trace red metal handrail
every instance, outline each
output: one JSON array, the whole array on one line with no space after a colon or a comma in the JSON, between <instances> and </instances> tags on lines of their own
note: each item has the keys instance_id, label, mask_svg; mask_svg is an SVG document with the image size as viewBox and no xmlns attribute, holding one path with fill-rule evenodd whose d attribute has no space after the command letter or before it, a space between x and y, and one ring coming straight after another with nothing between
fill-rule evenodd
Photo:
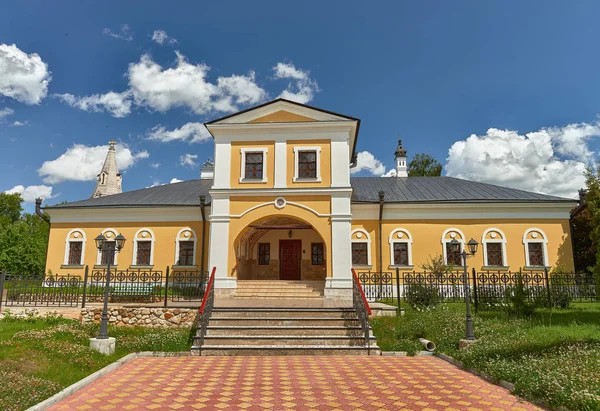
<instances>
[{"instance_id":1,"label":"red metal handrail","mask_svg":"<svg viewBox=\"0 0 600 411\"><path fill-rule=\"evenodd\" d=\"M202 314L204 310L208 297L213 286L216 269L216 267L213 267L209 280L207 284L207 289L206 287L205 293L203 297L202 303L199 309L199 313Z\"/></svg>"},{"instance_id":2,"label":"red metal handrail","mask_svg":"<svg viewBox=\"0 0 600 411\"><path fill-rule=\"evenodd\" d=\"M365 304L365 306L369 315L371 315L371 310L367 300L365 296L364 292L354 268L351 269L352 272L354 281L356 282L362 298Z\"/></svg>"}]
</instances>

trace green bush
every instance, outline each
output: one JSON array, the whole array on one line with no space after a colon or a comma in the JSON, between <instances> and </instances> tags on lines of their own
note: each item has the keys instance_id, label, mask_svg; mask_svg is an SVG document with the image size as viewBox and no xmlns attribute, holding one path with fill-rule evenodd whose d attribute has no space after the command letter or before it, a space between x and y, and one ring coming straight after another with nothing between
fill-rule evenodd
<instances>
[{"instance_id":1,"label":"green bush","mask_svg":"<svg viewBox=\"0 0 600 411\"><path fill-rule=\"evenodd\" d=\"M573 299L569 291L568 287L570 284L569 279L561 267L557 267L550 276L550 290L551 306L559 308L568 309Z\"/></svg>"},{"instance_id":2,"label":"green bush","mask_svg":"<svg viewBox=\"0 0 600 411\"><path fill-rule=\"evenodd\" d=\"M407 285L406 296L405 295L406 300L411 306L421 308L429 308L435 306L441 302L441 297L437 288L433 286L421 284L411 284Z\"/></svg>"}]
</instances>

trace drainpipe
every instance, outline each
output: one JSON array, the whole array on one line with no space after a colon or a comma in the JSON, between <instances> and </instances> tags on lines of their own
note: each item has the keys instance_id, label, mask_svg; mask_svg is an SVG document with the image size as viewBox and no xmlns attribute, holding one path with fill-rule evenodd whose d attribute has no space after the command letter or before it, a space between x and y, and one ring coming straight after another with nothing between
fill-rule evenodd
<instances>
[{"instance_id":1,"label":"drainpipe","mask_svg":"<svg viewBox=\"0 0 600 411\"><path fill-rule=\"evenodd\" d=\"M357 164L357 155L355 154L354 153L351 159L350 166L350 168L355 168Z\"/></svg>"},{"instance_id":2,"label":"drainpipe","mask_svg":"<svg viewBox=\"0 0 600 411\"><path fill-rule=\"evenodd\" d=\"M379 194L379 271L380 277L381 279L383 265L382 262L382 222L383 214L384 200L385 192L383 191L379 191L378 196Z\"/></svg>"},{"instance_id":3,"label":"drainpipe","mask_svg":"<svg viewBox=\"0 0 600 411\"><path fill-rule=\"evenodd\" d=\"M201 194L200 199L200 203L202 219L202 243L201 258L200 271L204 270L205 248L205 238L206 232L205 228L206 226L205 205L205 196Z\"/></svg>"},{"instance_id":4,"label":"drainpipe","mask_svg":"<svg viewBox=\"0 0 600 411\"><path fill-rule=\"evenodd\" d=\"M41 198L37 198L35 201L35 210L36 214L42 218L46 223L50 224L50 222L49 218L46 215L45 216L41 210L41 205L43 200Z\"/></svg>"}]
</instances>

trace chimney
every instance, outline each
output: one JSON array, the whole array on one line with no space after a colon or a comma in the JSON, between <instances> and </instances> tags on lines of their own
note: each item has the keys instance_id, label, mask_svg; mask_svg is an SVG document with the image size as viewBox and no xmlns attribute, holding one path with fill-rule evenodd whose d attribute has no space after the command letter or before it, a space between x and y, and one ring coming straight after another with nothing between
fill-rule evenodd
<instances>
[{"instance_id":1,"label":"chimney","mask_svg":"<svg viewBox=\"0 0 600 411\"><path fill-rule=\"evenodd\" d=\"M201 180L208 179L213 179L214 177L214 164L209 158L207 161L203 163L201 170L200 177Z\"/></svg>"},{"instance_id":2,"label":"chimney","mask_svg":"<svg viewBox=\"0 0 600 411\"><path fill-rule=\"evenodd\" d=\"M404 148L402 144L402 140L398 140L398 146L395 152L396 170L396 177L408 177L407 168L407 157L406 159L407 152Z\"/></svg>"}]
</instances>

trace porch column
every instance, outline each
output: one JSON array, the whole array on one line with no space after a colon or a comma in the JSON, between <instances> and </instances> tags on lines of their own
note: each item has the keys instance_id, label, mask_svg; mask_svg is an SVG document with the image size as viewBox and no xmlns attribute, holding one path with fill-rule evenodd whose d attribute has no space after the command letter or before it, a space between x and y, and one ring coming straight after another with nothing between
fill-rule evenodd
<instances>
[{"instance_id":1,"label":"porch column","mask_svg":"<svg viewBox=\"0 0 600 411\"><path fill-rule=\"evenodd\" d=\"M351 223L350 200L351 191L332 194L332 204L331 231L332 240L331 244L332 276L327 278L326 282L325 291L326 297L335 298L348 299L352 299L352 277L351 270L352 266L351 249Z\"/></svg>"},{"instance_id":2,"label":"porch column","mask_svg":"<svg viewBox=\"0 0 600 411\"><path fill-rule=\"evenodd\" d=\"M210 271L216 266L215 281L214 285L216 294L221 295L225 295L230 294L237 285L236 278L230 277L228 272L229 252L229 198L213 198L210 219L210 232L208 266Z\"/></svg>"}]
</instances>

